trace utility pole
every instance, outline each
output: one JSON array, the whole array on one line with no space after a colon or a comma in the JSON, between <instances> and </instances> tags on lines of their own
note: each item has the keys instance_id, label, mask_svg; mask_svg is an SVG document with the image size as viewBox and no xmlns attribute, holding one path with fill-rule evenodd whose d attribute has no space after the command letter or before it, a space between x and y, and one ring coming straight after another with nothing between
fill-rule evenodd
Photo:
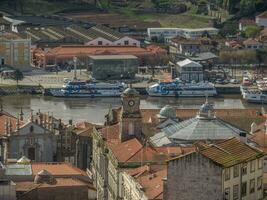
<instances>
[{"instance_id":1,"label":"utility pole","mask_svg":"<svg viewBox=\"0 0 267 200\"><path fill-rule=\"evenodd\" d=\"M78 79L77 78L77 57L75 56L73 57L74 67L74 80Z\"/></svg>"}]
</instances>

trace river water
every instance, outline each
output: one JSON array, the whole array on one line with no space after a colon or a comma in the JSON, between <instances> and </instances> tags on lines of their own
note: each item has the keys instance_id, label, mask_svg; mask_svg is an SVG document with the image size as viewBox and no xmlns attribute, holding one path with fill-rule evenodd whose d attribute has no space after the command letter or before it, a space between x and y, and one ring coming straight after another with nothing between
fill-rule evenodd
<instances>
[{"instance_id":1,"label":"river water","mask_svg":"<svg viewBox=\"0 0 267 200\"><path fill-rule=\"evenodd\" d=\"M29 115L31 108L35 113L39 109L43 112L48 112L52 113L56 118L60 118L66 122L71 119L75 122L87 120L88 121L96 123L103 123L105 114L107 113L110 106L114 108L121 106L121 99L119 98L61 98L25 95L18 95L16 96L8 96L0 97L1 102L5 111L7 111L16 116L20 111L22 107L25 115ZM202 105L206 98L193 98L155 97L142 97L141 102L141 108L147 108L151 109L156 108L161 108L168 104L176 107L177 108L198 108ZM237 96L226 96L213 98L209 98L209 101L214 104L215 108L220 109L234 109L255 108L259 108L263 105L255 104L249 104L240 99L240 96L236 95Z\"/></svg>"}]
</instances>

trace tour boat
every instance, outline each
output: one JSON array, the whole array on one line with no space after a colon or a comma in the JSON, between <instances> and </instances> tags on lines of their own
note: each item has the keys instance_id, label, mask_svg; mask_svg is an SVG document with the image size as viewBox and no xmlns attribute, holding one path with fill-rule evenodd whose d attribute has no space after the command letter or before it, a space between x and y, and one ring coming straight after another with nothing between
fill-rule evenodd
<instances>
[{"instance_id":1,"label":"tour boat","mask_svg":"<svg viewBox=\"0 0 267 200\"><path fill-rule=\"evenodd\" d=\"M213 96L217 95L217 92L215 87L213 83L207 82L203 82L195 83L197 82L188 83L184 83L178 79L174 79L173 81L169 82L160 82L155 84L151 86L147 89L149 96L165 96L186 97L198 97L209 96Z\"/></svg>"},{"instance_id":2,"label":"tour boat","mask_svg":"<svg viewBox=\"0 0 267 200\"><path fill-rule=\"evenodd\" d=\"M243 85L240 86L240 89L243 99L247 101L247 102L256 103L267 103L267 88L266 86L267 82L259 81L257 81L257 85L256 87L254 86L247 87Z\"/></svg>"},{"instance_id":3,"label":"tour boat","mask_svg":"<svg viewBox=\"0 0 267 200\"><path fill-rule=\"evenodd\" d=\"M117 97L121 96L122 92L126 89L126 85L123 83L106 83L88 82L76 79L74 79L67 82L63 85L61 89L53 90L51 90L51 94L56 97Z\"/></svg>"}]
</instances>

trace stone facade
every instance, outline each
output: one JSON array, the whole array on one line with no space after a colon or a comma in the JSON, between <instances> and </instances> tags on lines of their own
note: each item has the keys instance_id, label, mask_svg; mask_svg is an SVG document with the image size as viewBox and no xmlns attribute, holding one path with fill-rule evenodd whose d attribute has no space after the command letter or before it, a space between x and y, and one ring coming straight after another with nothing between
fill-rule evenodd
<instances>
[{"instance_id":1,"label":"stone facade","mask_svg":"<svg viewBox=\"0 0 267 200\"><path fill-rule=\"evenodd\" d=\"M90 61L89 61L92 65L92 69L93 77L97 79L113 79L130 78L134 78L136 73L137 73L138 67L138 58L134 56L126 55L106 55L104 56L90 56Z\"/></svg>"},{"instance_id":2,"label":"stone facade","mask_svg":"<svg viewBox=\"0 0 267 200\"><path fill-rule=\"evenodd\" d=\"M189 155L176 160L171 161L168 165L167 173L168 171L166 186L164 193L164 199L173 200L181 199L186 200L196 200L196 196L198 200L205 200L209 199L218 200L223 200L222 195L222 191L221 187L222 179L221 175L222 173L222 169L211 161L203 156L197 153L193 153Z\"/></svg>"},{"instance_id":3,"label":"stone facade","mask_svg":"<svg viewBox=\"0 0 267 200\"><path fill-rule=\"evenodd\" d=\"M24 155L31 160L41 162L51 162L55 160L56 152L56 138L54 134L49 130L33 122L28 122L17 130L16 132L10 134L9 138L8 149L8 157L17 159Z\"/></svg>"}]
</instances>

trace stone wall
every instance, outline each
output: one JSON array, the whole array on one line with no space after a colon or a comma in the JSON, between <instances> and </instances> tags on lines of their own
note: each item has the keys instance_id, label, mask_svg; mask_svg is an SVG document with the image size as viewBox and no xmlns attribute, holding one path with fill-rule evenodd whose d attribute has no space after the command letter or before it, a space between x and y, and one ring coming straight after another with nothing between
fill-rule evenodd
<instances>
[{"instance_id":1,"label":"stone wall","mask_svg":"<svg viewBox=\"0 0 267 200\"><path fill-rule=\"evenodd\" d=\"M222 181L221 179L222 169L218 166L208 159L197 153L193 153L186 156L168 162L168 170L166 186L166 190L164 194L164 199L173 200L181 199L186 200L205 200L209 199L218 200L223 200L222 191Z\"/></svg>"}]
</instances>

